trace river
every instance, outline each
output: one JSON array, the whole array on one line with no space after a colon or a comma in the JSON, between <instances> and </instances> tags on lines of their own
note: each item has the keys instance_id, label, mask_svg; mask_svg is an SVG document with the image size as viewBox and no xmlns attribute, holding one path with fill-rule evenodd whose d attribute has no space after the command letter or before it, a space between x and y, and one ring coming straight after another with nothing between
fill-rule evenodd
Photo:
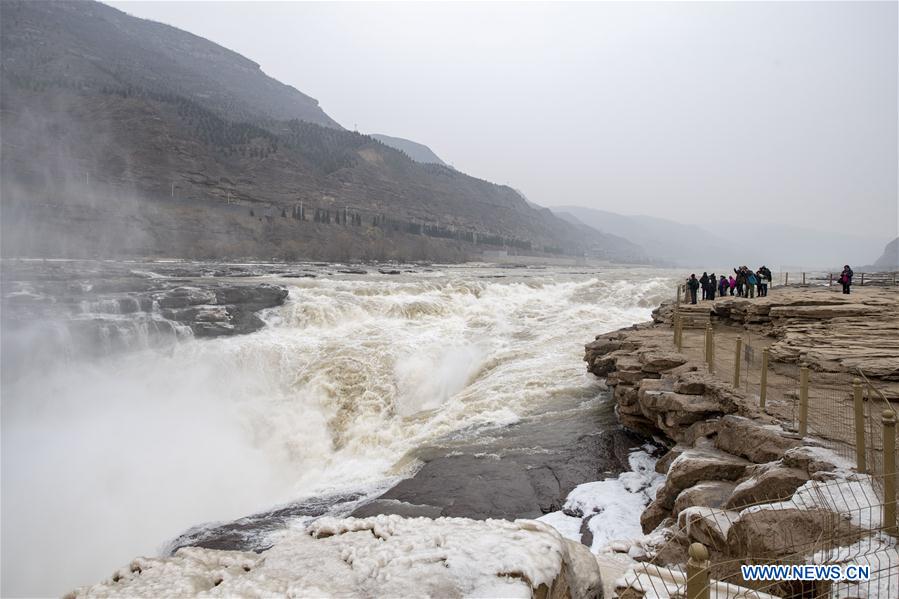
<instances>
[{"instance_id":1,"label":"river","mask_svg":"<svg viewBox=\"0 0 899 599\"><path fill-rule=\"evenodd\" d=\"M241 265L240 277L209 263L95 263L35 262L5 278L2 401L2 595L57 594L101 579L136 555L161 553L181 532L204 523L223 522L307 498L347 495L371 498L421 466L409 453L440 440L476 438L508 428L555 405L604 400L602 383L584 371L583 347L594 335L648 319L652 309L671 295L675 272L660 269L573 267L500 268L482 265L394 267L400 274L383 274L368 266L366 274L340 273L341 265ZM147 281L169 280L262 281L289 289L285 304L260 311L265 327L248 334L198 339L184 326L171 325L172 336L154 337L164 317L156 304L123 311L121 297L130 291L94 285L106 269ZM67 331L98 319L116 324L116 344L89 343ZM33 303L47 309L22 311Z\"/></svg>"}]
</instances>

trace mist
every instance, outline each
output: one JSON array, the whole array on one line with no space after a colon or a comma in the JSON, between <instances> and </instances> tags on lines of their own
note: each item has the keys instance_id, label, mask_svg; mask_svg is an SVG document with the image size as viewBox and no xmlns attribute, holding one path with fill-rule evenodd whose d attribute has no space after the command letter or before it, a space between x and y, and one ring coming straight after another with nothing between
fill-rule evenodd
<instances>
[{"instance_id":1,"label":"mist","mask_svg":"<svg viewBox=\"0 0 899 599\"><path fill-rule=\"evenodd\" d=\"M523 190L529 199L545 206L575 205L701 224L745 222L799 227L824 233L852 233L873 238L881 246L897 235L897 3L770 3L496 3L358 4L315 3L217 4L211 20L209 3L111 2L128 13L185 28L253 58L268 73L317 98L324 109L346 128L405 137L425 144L458 169ZM800 256L782 256L782 262L804 263Z\"/></svg>"}]
</instances>

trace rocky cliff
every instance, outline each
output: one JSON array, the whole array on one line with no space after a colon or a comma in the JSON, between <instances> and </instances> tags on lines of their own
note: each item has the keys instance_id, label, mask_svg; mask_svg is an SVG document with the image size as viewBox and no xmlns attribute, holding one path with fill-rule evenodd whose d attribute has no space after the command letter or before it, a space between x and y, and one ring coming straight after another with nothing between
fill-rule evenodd
<instances>
[{"instance_id":1,"label":"rocky cliff","mask_svg":"<svg viewBox=\"0 0 899 599\"><path fill-rule=\"evenodd\" d=\"M849 546L863 538L873 545L880 542L879 504L871 475L858 472L839 453L841 444L833 437L797 436L783 407L792 404L793 398L772 393L764 410L757 397L733 386L708 370L698 344L679 352L673 348L671 322L673 305L664 305L654 312L654 322L603 335L586 345L585 359L589 371L605 379L614 392L619 419L626 427L667 440L670 450L656 464L657 471L666 475L665 483L640 517L645 538L619 544L616 549L658 565L683 565L690 542L704 543L712 554L713 576L746 585L733 568L734 560L753 562L807 559L824 544ZM682 309L716 323L716 336L727 338L723 346L732 347L734 339L747 333L770 337L771 369L800 360L816 372L842 372L852 376L858 366L869 372L879 388L888 389L899 372L899 347L895 343L899 290L868 290L848 297L824 288L797 288L779 291L760 299L725 298ZM629 596L642 596L645 590L637 578L630 578ZM851 418L851 400L837 417L837 423ZM883 540L887 554L895 550L895 541ZM690 332L700 338L704 326Z\"/></svg>"}]
</instances>

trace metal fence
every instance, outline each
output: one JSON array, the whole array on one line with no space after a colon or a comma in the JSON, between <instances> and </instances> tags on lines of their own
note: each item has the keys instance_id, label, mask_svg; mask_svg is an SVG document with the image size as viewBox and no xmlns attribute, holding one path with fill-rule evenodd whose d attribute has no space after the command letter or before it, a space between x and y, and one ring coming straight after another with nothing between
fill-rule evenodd
<instances>
[{"instance_id":1,"label":"metal fence","mask_svg":"<svg viewBox=\"0 0 899 599\"><path fill-rule=\"evenodd\" d=\"M899 416L890 401L860 369L853 372L827 372L814 370L802 363L790 363L770 360L769 347L775 340L765 335L751 333L741 327L713 323L707 318L703 328L701 317L682 313L675 317L674 344L681 351L701 353L709 372L757 404L760 409L786 423L785 428L801 437L814 436L824 441L828 447L854 464L859 472L884 477L885 447L892 445L895 465L895 439L884 439L884 415L889 413L894 421Z\"/></svg>"},{"instance_id":2,"label":"metal fence","mask_svg":"<svg viewBox=\"0 0 899 599\"><path fill-rule=\"evenodd\" d=\"M840 272L822 271L785 270L773 275L773 286L793 285L840 286L839 280ZM866 286L896 286L899 282L899 272L893 271L879 271L877 272L855 272L852 280L853 285Z\"/></svg>"},{"instance_id":3,"label":"metal fence","mask_svg":"<svg viewBox=\"0 0 899 599\"><path fill-rule=\"evenodd\" d=\"M705 508L687 508L678 513L678 524L668 531L663 542L653 547L649 559L628 571L616 589L619 597L687 597L691 599L758 598L781 597L800 599L847 597L892 599L899 596L899 557L895 524L885 524L881 517L883 505L874 491L874 478L862 476L855 480L813 481L789 497L773 497L729 509ZM757 579L743 570L743 566L777 566L785 569L766 579ZM817 566L827 573L823 580L801 579L802 567Z\"/></svg>"}]
</instances>

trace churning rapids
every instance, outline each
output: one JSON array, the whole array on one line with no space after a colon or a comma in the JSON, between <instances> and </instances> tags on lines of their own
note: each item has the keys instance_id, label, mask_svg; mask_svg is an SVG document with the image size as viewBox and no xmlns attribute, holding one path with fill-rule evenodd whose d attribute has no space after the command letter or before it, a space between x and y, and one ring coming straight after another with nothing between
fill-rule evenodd
<instances>
[{"instance_id":1,"label":"churning rapids","mask_svg":"<svg viewBox=\"0 0 899 599\"><path fill-rule=\"evenodd\" d=\"M596 334L648 319L651 309L670 295L674 272L653 269L501 268L482 266L396 267L400 274L360 273L339 265L215 265L198 263L56 262L4 263L3 308L2 451L3 595L56 594L102 578L135 555L164 553L178 535L205 522L223 522L315 497L375 497L421 466L413 450L447 440L483 439L535 416L552 423L552 406L609 404L601 383L584 371L582 345ZM250 333L199 338L185 322L170 322L151 292L161 282L190 295L209 282L269 283L289 290L284 304L255 311L265 325ZM94 334L75 334L89 323L95 324ZM98 285L106 270L116 274Z\"/></svg>"}]
</instances>

